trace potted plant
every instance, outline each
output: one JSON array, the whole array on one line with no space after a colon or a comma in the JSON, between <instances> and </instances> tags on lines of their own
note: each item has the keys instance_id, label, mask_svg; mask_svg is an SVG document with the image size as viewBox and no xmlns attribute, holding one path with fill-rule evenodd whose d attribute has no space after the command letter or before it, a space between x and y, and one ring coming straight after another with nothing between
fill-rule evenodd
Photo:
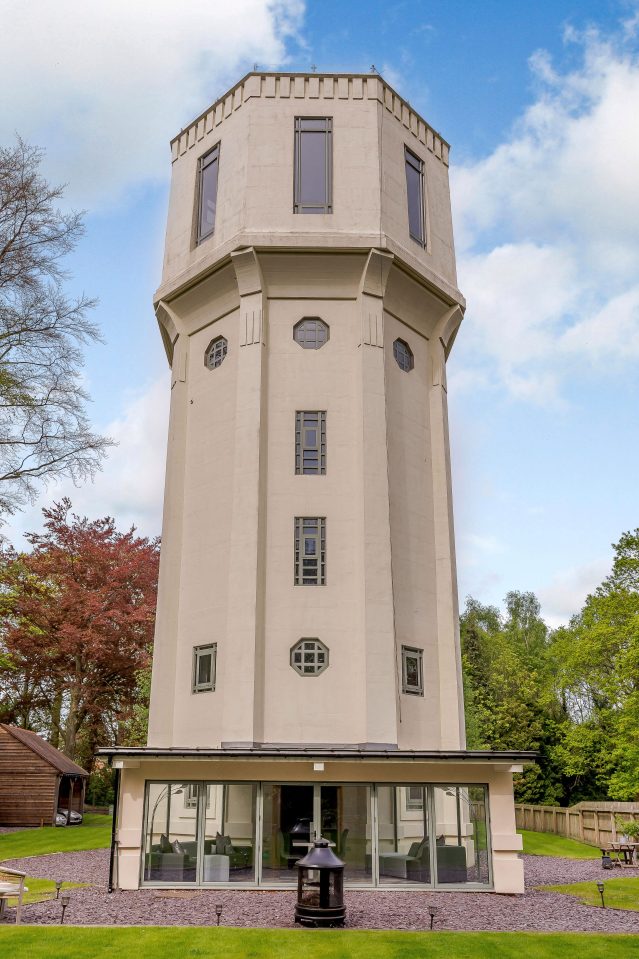
<instances>
[{"instance_id":1,"label":"potted plant","mask_svg":"<svg viewBox=\"0 0 639 959\"><path fill-rule=\"evenodd\" d=\"M630 843L639 842L639 820L625 820L620 817L615 817L616 828L620 834L617 841Z\"/></svg>"}]
</instances>

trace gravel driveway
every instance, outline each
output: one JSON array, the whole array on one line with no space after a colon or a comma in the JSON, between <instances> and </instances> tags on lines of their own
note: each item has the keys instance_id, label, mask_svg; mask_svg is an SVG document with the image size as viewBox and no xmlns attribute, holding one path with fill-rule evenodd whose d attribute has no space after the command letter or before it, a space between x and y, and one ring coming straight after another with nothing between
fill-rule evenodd
<instances>
[{"instance_id":1,"label":"gravel driveway","mask_svg":"<svg viewBox=\"0 0 639 959\"><path fill-rule=\"evenodd\" d=\"M352 928L422 930L429 926L428 904L438 907L436 929L479 931L566 931L639 933L639 913L582 906L575 898L536 889L536 885L607 879L611 874L602 872L599 860L573 860L525 855L526 892L522 897L479 893L417 891L346 891L347 925ZM294 891L238 890L143 890L106 893L109 851L94 850L86 852L66 853L17 860L7 863L38 877L93 883L92 887L73 890L65 921L73 924L90 925L209 925L215 922L215 904L223 904L222 925L292 928L295 897ZM60 921L60 903L51 901L25 907L23 922L36 924L54 924ZM622 875L639 876L639 869L625 869Z\"/></svg>"}]
</instances>

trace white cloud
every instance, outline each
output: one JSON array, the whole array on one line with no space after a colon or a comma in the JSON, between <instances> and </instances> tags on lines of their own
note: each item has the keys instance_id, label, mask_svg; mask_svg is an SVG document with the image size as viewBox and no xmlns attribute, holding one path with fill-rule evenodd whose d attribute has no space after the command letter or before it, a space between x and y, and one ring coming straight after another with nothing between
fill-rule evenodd
<instances>
[{"instance_id":1,"label":"white cloud","mask_svg":"<svg viewBox=\"0 0 639 959\"><path fill-rule=\"evenodd\" d=\"M168 140L257 61L263 69L285 63L288 43L300 26L304 8L303 0L237 0L230 4L209 0L132 0L57 0L1 0L2 26L0 33L0 86L4 92L0 121L0 142L9 143L15 131L48 150L46 170L49 179L70 183L67 194L74 202L93 206L111 202L129 187L168 175Z\"/></svg>"},{"instance_id":2,"label":"white cloud","mask_svg":"<svg viewBox=\"0 0 639 959\"><path fill-rule=\"evenodd\" d=\"M42 525L42 505L48 505L66 495L71 499L74 513L94 519L108 515L115 517L119 529L124 530L135 524L141 535L155 536L161 533L163 491L164 487L168 415L170 396L168 372L143 391L129 396L121 415L103 428L102 432L115 440L119 445L111 450L102 470L93 481L75 488L70 481L53 482L43 489L37 502L21 513L16 514L2 529L3 535L18 548L26 546L21 536L24 532L40 529Z\"/></svg>"},{"instance_id":3,"label":"white cloud","mask_svg":"<svg viewBox=\"0 0 639 959\"><path fill-rule=\"evenodd\" d=\"M541 604L543 618L552 629L567 624L571 617L580 611L588 594L596 588L610 571L611 559L598 560L582 565L558 571L547 585L536 591Z\"/></svg>"},{"instance_id":4,"label":"white cloud","mask_svg":"<svg viewBox=\"0 0 639 959\"><path fill-rule=\"evenodd\" d=\"M627 23L619 36L608 41L592 31L580 36L568 31L567 42L581 44L582 56L579 68L566 74L556 70L546 52L537 53L530 62L538 90L537 98L515 125L511 137L483 160L452 171L460 281L469 303L465 334L457 347L469 369L489 367L515 397L536 402L560 402L562 381L569 372L580 375L593 367L608 368L611 358L634 362L639 355L639 175L639 57L636 32Z\"/></svg>"}]
</instances>

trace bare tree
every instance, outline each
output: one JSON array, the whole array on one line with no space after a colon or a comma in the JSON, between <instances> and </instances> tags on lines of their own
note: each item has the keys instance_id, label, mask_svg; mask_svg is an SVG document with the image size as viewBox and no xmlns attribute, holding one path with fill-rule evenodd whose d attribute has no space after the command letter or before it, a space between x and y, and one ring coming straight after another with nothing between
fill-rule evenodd
<instances>
[{"instance_id":1,"label":"bare tree","mask_svg":"<svg viewBox=\"0 0 639 959\"><path fill-rule=\"evenodd\" d=\"M38 482L57 476L67 476L77 481L94 475L111 441L92 433L85 409L89 397L81 385L82 347L101 338L97 328L86 316L96 302L84 296L74 300L67 297L62 286L68 275L61 264L83 233L82 214L61 212L56 205L63 193L63 187L51 187L39 172L43 152L18 138L15 147L0 148L0 516L12 513L36 493Z\"/></svg>"}]
</instances>

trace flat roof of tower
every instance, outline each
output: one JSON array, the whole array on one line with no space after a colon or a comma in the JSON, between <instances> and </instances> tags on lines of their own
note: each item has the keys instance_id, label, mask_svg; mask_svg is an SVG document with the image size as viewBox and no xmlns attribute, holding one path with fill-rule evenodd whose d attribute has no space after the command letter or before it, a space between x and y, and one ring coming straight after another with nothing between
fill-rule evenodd
<instances>
[{"instance_id":1,"label":"flat roof of tower","mask_svg":"<svg viewBox=\"0 0 639 959\"><path fill-rule=\"evenodd\" d=\"M251 71L216 100L177 134L171 141L172 159L176 159L205 134L209 132L245 102L255 97L273 98L277 96L292 99L315 99L325 101L335 99L373 99L378 101L447 165L450 145L414 108L389 85L380 73L316 73Z\"/></svg>"},{"instance_id":2,"label":"flat roof of tower","mask_svg":"<svg viewBox=\"0 0 639 959\"><path fill-rule=\"evenodd\" d=\"M226 759L245 758L266 759L270 758L287 759L307 758L312 759L350 760L355 759L368 760L415 761L428 762L509 764L534 763L540 755L535 751L507 750L492 751L486 750L405 750L364 746L273 744L234 746L223 748L188 747L103 747L96 750L96 755L112 758L145 758Z\"/></svg>"}]
</instances>

